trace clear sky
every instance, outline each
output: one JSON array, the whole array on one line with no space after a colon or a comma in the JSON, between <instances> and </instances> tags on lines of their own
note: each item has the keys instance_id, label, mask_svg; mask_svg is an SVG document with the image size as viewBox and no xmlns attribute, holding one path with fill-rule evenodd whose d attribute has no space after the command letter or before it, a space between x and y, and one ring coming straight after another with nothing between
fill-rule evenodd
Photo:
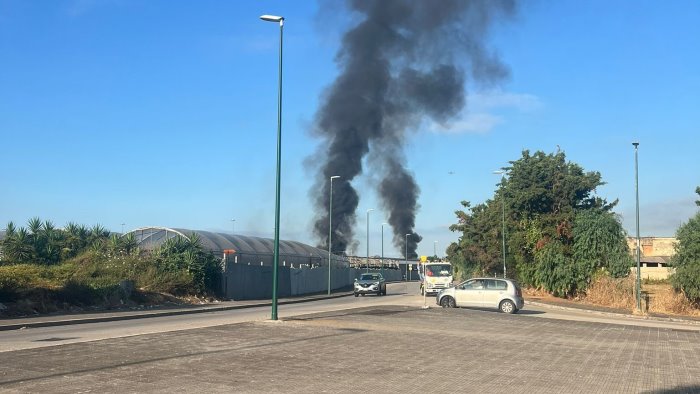
<instances>
[{"instance_id":1,"label":"clear sky","mask_svg":"<svg viewBox=\"0 0 700 394\"><path fill-rule=\"evenodd\" d=\"M314 214L309 193L314 175L306 168L319 143L309 132L321 95L338 74L334 59L343 32L353 23L341 6L333 16L318 20L318 4L310 1L22 0L0 0L0 229L9 221L22 225L36 215L61 227L70 221L90 225L98 223L116 232L144 226L163 226L226 232L272 237L274 222L278 27L257 19L262 14L285 15L281 237L315 245L310 228ZM417 250L422 255L441 254L459 235L448 231L462 200L480 203L492 196L499 178L492 172L520 157L522 149L565 152L568 159L591 171L600 171L606 184L596 192L609 200L620 199L616 209L629 233L635 232L634 155L632 141L639 141L640 224L642 236L672 236L678 226L696 212L694 189L700 184L700 2L693 0L655 1L570 1L525 1L513 21L495 26L489 43L512 72L509 79L489 88L468 85L467 109L447 127L425 124L418 128L406 148L408 165L421 189L415 230L425 237ZM360 195L356 233L361 255L365 250L366 209L376 208L370 215L370 255L381 254L381 223L386 221L369 180L362 176L353 182ZM385 227L385 255L398 257L401 253L391 245L389 227Z\"/></svg>"}]
</instances>

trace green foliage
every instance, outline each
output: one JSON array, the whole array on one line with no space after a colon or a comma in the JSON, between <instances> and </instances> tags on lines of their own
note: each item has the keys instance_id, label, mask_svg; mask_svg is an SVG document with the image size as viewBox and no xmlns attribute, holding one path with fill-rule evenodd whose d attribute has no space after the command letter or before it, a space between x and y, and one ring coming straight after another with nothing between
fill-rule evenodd
<instances>
[{"instance_id":1,"label":"green foliage","mask_svg":"<svg viewBox=\"0 0 700 394\"><path fill-rule=\"evenodd\" d=\"M600 210L579 211L575 218L573 230L574 239L573 250L573 257L577 264L579 275L577 280L579 288L586 288L594 271L600 268L604 268L615 278L623 277L628 275L633 262L626 243L626 234L619 220L613 213Z\"/></svg>"},{"instance_id":2,"label":"green foliage","mask_svg":"<svg viewBox=\"0 0 700 394\"><path fill-rule=\"evenodd\" d=\"M163 243L160 248L156 251L155 256L156 264L168 272L176 272L184 269L192 277L192 284L196 292L201 293L208 291L214 291L217 285L220 271L218 258L210 252L205 252L202 247L200 238L197 234L191 233L188 240L181 237L172 238Z\"/></svg>"},{"instance_id":3,"label":"green foliage","mask_svg":"<svg viewBox=\"0 0 700 394\"><path fill-rule=\"evenodd\" d=\"M17 229L12 221L6 225L6 237L0 242L3 258L2 264L13 264L30 263L46 265L56 264L76 256L86 250L93 245L101 245L109 237L109 232L101 226L95 225L89 232L85 227L70 223L63 229L57 229L50 220L43 222L40 218L36 217L29 220L26 227Z\"/></svg>"},{"instance_id":4,"label":"green foliage","mask_svg":"<svg viewBox=\"0 0 700 394\"><path fill-rule=\"evenodd\" d=\"M451 231L462 232L459 242L451 244L448 248L448 256L450 261L462 264L463 272L471 272L475 270L486 273L496 272L502 265L501 232L501 222L500 207L490 201L484 204L480 204L471 209L469 202L463 201L462 205L468 210L455 212L458 218L458 223L450 227Z\"/></svg>"},{"instance_id":5,"label":"green foliage","mask_svg":"<svg viewBox=\"0 0 700 394\"><path fill-rule=\"evenodd\" d=\"M73 264L67 263L62 265L46 266L27 264L0 266L0 298L8 300L16 298L24 291L35 288L50 289L59 289L69 280L76 268Z\"/></svg>"},{"instance_id":6,"label":"green foliage","mask_svg":"<svg viewBox=\"0 0 700 394\"><path fill-rule=\"evenodd\" d=\"M671 282L674 288L683 292L690 301L696 303L700 303L700 213L698 213L686 223L679 228L676 234L678 241L676 248L676 253L672 258L671 263L675 268L675 272L671 278Z\"/></svg>"},{"instance_id":7,"label":"green foliage","mask_svg":"<svg viewBox=\"0 0 700 394\"><path fill-rule=\"evenodd\" d=\"M565 247L560 241L554 241L547 244L535 254L536 271L534 273L535 284L556 296L563 297L574 294L576 290L577 274L576 266L571 258L565 251Z\"/></svg>"},{"instance_id":8,"label":"green foliage","mask_svg":"<svg viewBox=\"0 0 700 394\"><path fill-rule=\"evenodd\" d=\"M467 201L461 204L467 209L456 212L458 223L449 227L453 231L462 233L459 240L448 247L448 259L462 266L463 272L468 270L467 263L475 265L475 270L489 275L502 273L502 210L505 205L505 228L508 273L526 285L541 287L559 296L572 295L586 289L594 272L602 267L616 277L627 275L632 264L625 241L625 234L618 219L611 211L617 201L610 203L594 194L597 187L604 185L600 172L585 172L578 164L567 162L564 152L548 154L539 151L533 154L526 150L518 160L509 162L508 177L502 178L492 199L472 207Z\"/></svg>"},{"instance_id":9,"label":"green foliage","mask_svg":"<svg viewBox=\"0 0 700 394\"><path fill-rule=\"evenodd\" d=\"M119 293L119 284L124 281L131 281L139 291L163 292L179 295L214 293L218 288L220 271L219 259L209 252L203 251L200 238L194 233L188 239L178 238L169 240L152 253L141 253L133 234L123 236L111 235L104 227L96 225L91 228L70 223L63 229L56 229L51 222L42 222L38 217L28 221L27 228L16 228L13 223L8 223L5 238L1 244L4 260L0 266L0 298L9 300L26 298L30 294L41 294L42 299L47 298L78 305L92 305L104 303Z\"/></svg>"}]
</instances>

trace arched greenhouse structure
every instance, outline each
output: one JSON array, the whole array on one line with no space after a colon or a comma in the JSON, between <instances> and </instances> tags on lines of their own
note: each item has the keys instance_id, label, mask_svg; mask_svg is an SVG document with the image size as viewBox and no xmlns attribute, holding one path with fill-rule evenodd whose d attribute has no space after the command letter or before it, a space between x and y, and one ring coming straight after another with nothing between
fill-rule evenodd
<instances>
[{"instance_id":1,"label":"arched greenhouse structure","mask_svg":"<svg viewBox=\"0 0 700 394\"><path fill-rule=\"evenodd\" d=\"M271 266L273 262L274 239L267 238L177 228L157 227L142 227L130 231L125 234L133 234L141 249L149 250L160 246L168 239L180 237L187 239L193 234L197 234L200 238L203 248L223 257L226 251L226 259L237 264ZM315 267L328 266L328 251L295 241L279 240L279 265L295 267ZM331 261L334 268L349 267L349 261L345 256L331 255Z\"/></svg>"}]
</instances>

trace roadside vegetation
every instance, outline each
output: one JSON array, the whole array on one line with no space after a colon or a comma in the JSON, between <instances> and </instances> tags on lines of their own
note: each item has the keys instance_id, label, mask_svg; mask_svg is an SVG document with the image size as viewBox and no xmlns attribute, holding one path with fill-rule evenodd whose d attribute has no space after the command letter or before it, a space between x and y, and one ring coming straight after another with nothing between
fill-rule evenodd
<instances>
[{"instance_id":1,"label":"roadside vegetation","mask_svg":"<svg viewBox=\"0 0 700 394\"><path fill-rule=\"evenodd\" d=\"M678 229L676 235L678 242L676 246L676 253L673 257L671 263L675 268L675 272L671 277L671 282L674 289L683 293L692 302L696 305L700 305L700 211L696 215ZM696 187L696 192L700 197L700 187ZM700 207L700 199L695 203Z\"/></svg>"},{"instance_id":2,"label":"roadside vegetation","mask_svg":"<svg viewBox=\"0 0 700 394\"><path fill-rule=\"evenodd\" d=\"M57 228L50 222L34 218L29 221L26 228L16 228L12 222L6 226L6 235L0 244L2 252L0 259L0 301L6 314L25 314L97 308L116 308L148 304L156 304L168 301L178 302L177 297L214 295L219 273L219 261L214 255L203 250L198 235L192 234L189 239L172 238L153 251L140 251L132 233L122 236L110 233L98 224L90 228L72 223L61 229Z\"/></svg>"},{"instance_id":3,"label":"roadside vegetation","mask_svg":"<svg viewBox=\"0 0 700 394\"><path fill-rule=\"evenodd\" d=\"M476 275L503 275L502 238L505 221L507 274L525 286L558 297L576 299L620 308L635 309L634 281L630 275L630 268L635 264L626 243L626 233L613 209L618 201L609 202L595 194L596 189L604 184L600 172L586 171L576 163L568 162L563 152L547 154L539 151L532 154L525 149L521 157L502 169L506 172L492 198L473 207L469 201L462 201L464 209L456 212L457 223L451 226L451 230L460 234L459 240L448 247L448 256L455 265L458 276L464 278ZM671 278L673 296L663 295L669 308L675 310L694 309L700 300L700 218L699 214L678 230L678 252L672 261L678 272Z\"/></svg>"}]
</instances>

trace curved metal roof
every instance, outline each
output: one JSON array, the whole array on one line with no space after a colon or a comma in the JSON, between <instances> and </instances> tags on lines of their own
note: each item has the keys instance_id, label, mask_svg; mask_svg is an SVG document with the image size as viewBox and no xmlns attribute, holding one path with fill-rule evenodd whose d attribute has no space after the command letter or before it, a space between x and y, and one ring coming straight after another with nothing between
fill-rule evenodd
<instances>
[{"instance_id":1,"label":"curved metal roof","mask_svg":"<svg viewBox=\"0 0 700 394\"><path fill-rule=\"evenodd\" d=\"M195 233L201 238L202 246L206 249L215 252L221 252L228 249L232 249L239 253L262 254L273 254L274 239L234 234L218 233L178 228L156 227L142 227L127 232L126 234L134 233L138 243L156 246L162 244L165 240L179 236L188 239L190 234ZM328 257L328 251L295 241L279 240L280 254L298 256Z\"/></svg>"}]
</instances>

